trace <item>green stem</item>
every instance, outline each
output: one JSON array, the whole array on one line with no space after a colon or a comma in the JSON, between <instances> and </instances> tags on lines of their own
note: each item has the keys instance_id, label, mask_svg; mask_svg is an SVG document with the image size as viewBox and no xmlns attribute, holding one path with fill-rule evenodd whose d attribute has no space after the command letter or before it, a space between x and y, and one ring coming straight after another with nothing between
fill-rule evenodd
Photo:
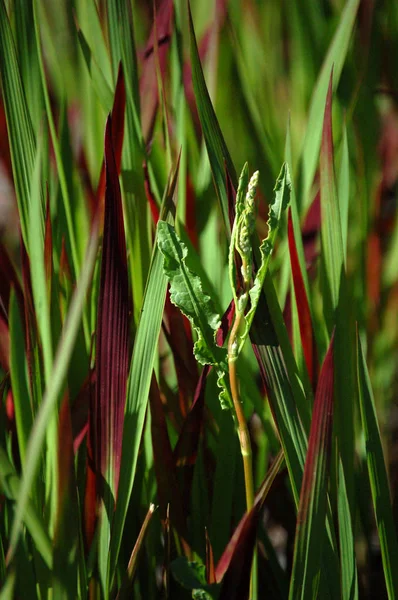
<instances>
[{"instance_id":1,"label":"green stem","mask_svg":"<svg viewBox=\"0 0 398 600\"><path fill-rule=\"evenodd\" d=\"M229 363L229 374L231 393L238 424L238 434L240 443L240 447L243 461L245 482L246 500L247 511L252 510L254 499L254 490L252 466L252 451L249 433L239 396L236 368L236 360L231 360Z\"/></svg>"}]
</instances>

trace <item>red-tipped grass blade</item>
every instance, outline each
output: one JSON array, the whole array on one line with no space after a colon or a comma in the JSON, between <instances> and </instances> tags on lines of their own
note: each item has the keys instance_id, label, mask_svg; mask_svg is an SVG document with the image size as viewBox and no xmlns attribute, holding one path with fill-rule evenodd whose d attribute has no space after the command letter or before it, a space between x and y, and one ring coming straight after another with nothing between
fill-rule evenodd
<instances>
[{"instance_id":1,"label":"red-tipped grass blade","mask_svg":"<svg viewBox=\"0 0 398 600\"><path fill-rule=\"evenodd\" d=\"M314 389L316 388L317 374L318 369L316 348L310 309L307 296L303 277L301 271L294 235L292 217L290 207L288 213L288 240L292 273L294 288L298 310L298 314L300 333L303 349L304 356L310 380Z\"/></svg>"},{"instance_id":2,"label":"red-tipped grass blade","mask_svg":"<svg viewBox=\"0 0 398 600\"><path fill-rule=\"evenodd\" d=\"M112 110L112 131L111 135L117 173L120 174L121 168L121 160L124 136L124 128L125 112L126 98L125 85L122 64L120 63L119 67L114 99ZM97 207L102 211L102 200L104 195L106 180L106 165L103 161L97 188Z\"/></svg>"},{"instance_id":3,"label":"red-tipped grass blade","mask_svg":"<svg viewBox=\"0 0 398 600\"><path fill-rule=\"evenodd\" d=\"M323 543L326 538L326 513L333 418L334 374L334 337L333 335L320 373L315 398L302 485L297 520L293 568L290 589L289 598L300 598L304 599L317 597L321 565L320 559Z\"/></svg>"},{"instance_id":4,"label":"red-tipped grass blade","mask_svg":"<svg viewBox=\"0 0 398 600\"><path fill-rule=\"evenodd\" d=\"M255 497L253 508L243 516L232 537L218 562L215 572L216 581L222 583L219 600L247 600L249 596L251 570L253 553L256 541L256 533L259 520L266 497L284 461L282 450L274 461L264 481Z\"/></svg>"},{"instance_id":5,"label":"red-tipped grass blade","mask_svg":"<svg viewBox=\"0 0 398 600\"><path fill-rule=\"evenodd\" d=\"M157 61L162 78L164 78L167 65L167 57L171 39L173 23L173 2L170 0L163 0L156 11L156 18L148 40L144 54L143 70L140 81L141 117L143 137L146 144L148 144L151 138L159 102L159 93L156 66ZM155 54L155 41L157 46L157 58Z\"/></svg>"},{"instance_id":6,"label":"red-tipped grass blade","mask_svg":"<svg viewBox=\"0 0 398 600\"><path fill-rule=\"evenodd\" d=\"M116 500L119 476L123 429L123 423L128 367L128 335L129 317L127 262L121 194L113 146L112 121L108 116L105 135L105 160L106 178L104 230L96 337L96 385L93 405L90 410L89 425L97 483L97 492L101 497L104 492L104 481L109 488L110 496L106 497L110 505L106 508L113 510Z\"/></svg>"}]
</instances>

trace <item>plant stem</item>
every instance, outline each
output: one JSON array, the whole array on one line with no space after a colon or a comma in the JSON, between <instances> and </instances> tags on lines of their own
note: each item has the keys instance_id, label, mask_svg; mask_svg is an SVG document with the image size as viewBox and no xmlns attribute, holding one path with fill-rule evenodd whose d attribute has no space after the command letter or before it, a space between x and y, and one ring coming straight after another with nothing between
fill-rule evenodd
<instances>
[{"instance_id":1,"label":"plant stem","mask_svg":"<svg viewBox=\"0 0 398 600\"><path fill-rule=\"evenodd\" d=\"M248 429L240 400L236 366L236 359L233 348L236 343L236 337L241 321L241 313L237 313L231 332L228 347L228 354L229 376L232 397L238 425L238 432L242 457L243 461L245 482L246 500L247 511L251 510L253 505L254 497L253 472L252 467L252 452L250 438Z\"/></svg>"}]
</instances>

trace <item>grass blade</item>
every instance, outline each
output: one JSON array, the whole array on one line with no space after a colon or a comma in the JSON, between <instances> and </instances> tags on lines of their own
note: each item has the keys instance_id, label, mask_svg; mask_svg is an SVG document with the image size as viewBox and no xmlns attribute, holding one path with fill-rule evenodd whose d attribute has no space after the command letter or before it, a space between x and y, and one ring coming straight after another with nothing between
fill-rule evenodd
<instances>
[{"instance_id":1,"label":"grass blade","mask_svg":"<svg viewBox=\"0 0 398 600\"><path fill-rule=\"evenodd\" d=\"M315 400L302 486L298 514L292 575L290 587L289 598L317 598L321 566L319 559L326 534L325 527L327 496L328 466L330 461L333 409L334 364L333 359L333 336L321 370Z\"/></svg>"},{"instance_id":2,"label":"grass blade","mask_svg":"<svg viewBox=\"0 0 398 600\"><path fill-rule=\"evenodd\" d=\"M398 594L398 572L396 568L398 561L398 546L390 498L388 478L384 458L377 417L372 390L364 353L359 335L357 333L357 363L360 410L366 445L366 453L373 503L380 542L383 566L388 595L390 599L396 598Z\"/></svg>"}]
</instances>

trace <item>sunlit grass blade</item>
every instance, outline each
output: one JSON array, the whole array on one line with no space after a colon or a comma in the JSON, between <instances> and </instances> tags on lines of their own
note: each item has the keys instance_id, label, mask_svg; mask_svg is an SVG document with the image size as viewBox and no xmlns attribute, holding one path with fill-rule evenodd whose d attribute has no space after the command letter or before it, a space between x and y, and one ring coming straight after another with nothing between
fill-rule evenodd
<instances>
[{"instance_id":1,"label":"sunlit grass blade","mask_svg":"<svg viewBox=\"0 0 398 600\"><path fill-rule=\"evenodd\" d=\"M115 600L122 600L131 596L129 594L137 568L137 564L140 551L142 547L147 530L155 510L155 505L151 504L143 523L138 537L130 558L126 574L121 587Z\"/></svg>"},{"instance_id":2,"label":"sunlit grass blade","mask_svg":"<svg viewBox=\"0 0 398 600\"><path fill-rule=\"evenodd\" d=\"M309 438L307 456L305 465L298 513L292 574L290 587L289 598L316 598L320 577L322 548L325 542L326 534L325 524L326 516L328 469L330 461L333 412L334 368L333 361L334 343L332 339L320 373L316 394Z\"/></svg>"},{"instance_id":3,"label":"sunlit grass blade","mask_svg":"<svg viewBox=\"0 0 398 600\"><path fill-rule=\"evenodd\" d=\"M348 0L341 15L340 22L332 40L325 58L312 96L302 153L303 167L303 208L307 208L312 199L310 193L317 166L321 138L324 100L328 88L330 73L333 66L335 75L334 84L336 90L345 61L360 0Z\"/></svg>"},{"instance_id":4,"label":"sunlit grass blade","mask_svg":"<svg viewBox=\"0 0 398 600\"><path fill-rule=\"evenodd\" d=\"M357 365L360 411L366 445L366 452L373 505L380 542L384 573L388 595L390 599L396 598L398 594L398 572L396 568L398 561L398 545L391 505L389 485L373 394L364 352L359 334L357 334Z\"/></svg>"}]
</instances>

